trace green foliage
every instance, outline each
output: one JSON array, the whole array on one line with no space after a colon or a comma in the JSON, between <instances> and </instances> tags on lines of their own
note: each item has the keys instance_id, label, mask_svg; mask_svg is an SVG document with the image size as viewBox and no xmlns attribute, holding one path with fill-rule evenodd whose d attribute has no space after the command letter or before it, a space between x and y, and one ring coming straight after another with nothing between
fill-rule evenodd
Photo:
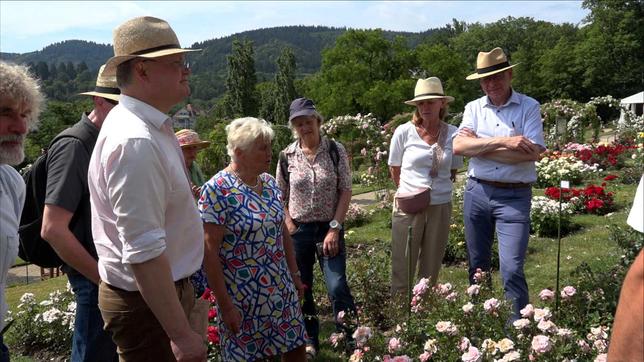
<instances>
[{"instance_id":1,"label":"green foliage","mask_svg":"<svg viewBox=\"0 0 644 362\"><path fill-rule=\"evenodd\" d=\"M257 81L254 62L254 52L252 42L245 40L242 41L234 40L232 46L232 54L228 56L228 74L226 80L226 93L224 97L224 108L225 116L230 119L248 116L256 116L258 113L258 96L255 89Z\"/></svg>"}]
</instances>

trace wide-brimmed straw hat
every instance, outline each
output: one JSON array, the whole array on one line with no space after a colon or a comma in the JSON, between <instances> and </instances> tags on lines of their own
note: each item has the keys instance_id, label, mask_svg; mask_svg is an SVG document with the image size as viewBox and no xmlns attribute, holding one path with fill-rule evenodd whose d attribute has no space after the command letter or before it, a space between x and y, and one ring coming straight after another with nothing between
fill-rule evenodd
<instances>
[{"instance_id":1,"label":"wide-brimmed straw hat","mask_svg":"<svg viewBox=\"0 0 644 362\"><path fill-rule=\"evenodd\" d=\"M124 62L137 57L146 58L155 58L175 54L196 51L201 49L182 49L175 33L167 22L161 19L147 16L144 17L138 17L127 21L116 28L113 32L114 52L114 56L107 61L105 71L107 75L112 75L116 74L116 69L118 65Z\"/></svg>"},{"instance_id":2,"label":"wide-brimmed straw hat","mask_svg":"<svg viewBox=\"0 0 644 362\"><path fill-rule=\"evenodd\" d=\"M513 67L521 63L510 65L506 55L500 47L496 47L489 52L479 52L477 57L476 72L466 77L467 80L471 80L483 78L504 71Z\"/></svg>"},{"instance_id":3,"label":"wide-brimmed straw hat","mask_svg":"<svg viewBox=\"0 0 644 362\"><path fill-rule=\"evenodd\" d=\"M176 132L175 135L181 147L193 146L197 146L198 150L199 149L207 148L209 144L210 146L211 141L201 141L199 135L195 131L188 129L183 129Z\"/></svg>"},{"instance_id":4,"label":"wide-brimmed straw hat","mask_svg":"<svg viewBox=\"0 0 644 362\"><path fill-rule=\"evenodd\" d=\"M418 79L416 85L413 99L404 102L405 104L412 105L416 105L416 103L422 100L433 99L438 99L438 98L447 100L447 102L451 102L455 99L453 97L445 95L444 93L442 84L439 78L435 77L430 77L425 79Z\"/></svg>"},{"instance_id":5,"label":"wide-brimmed straw hat","mask_svg":"<svg viewBox=\"0 0 644 362\"><path fill-rule=\"evenodd\" d=\"M92 91L80 93L80 95L96 96L109 99L116 101L119 101L120 90L117 85L116 76L106 76L104 72L105 66L106 65L102 65L99 70L96 81L95 89Z\"/></svg>"}]
</instances>

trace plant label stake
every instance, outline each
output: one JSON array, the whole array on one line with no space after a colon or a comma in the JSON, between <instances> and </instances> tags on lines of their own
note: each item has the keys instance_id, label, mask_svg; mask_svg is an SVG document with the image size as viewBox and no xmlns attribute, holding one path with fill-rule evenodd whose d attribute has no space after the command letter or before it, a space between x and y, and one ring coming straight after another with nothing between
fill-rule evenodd
<instances>
[{"instance_id":1,"label":"plant label stake","mask_svg":"<svg viewBox=\"0 0 644 362\"><path fill-rule=\"evenodd\" d=\"M560 301L559 294L560 268L561 236L561 228L562 206L562 197L563 189L570 189L569 181L561 180L560 183L559 197L558 224L558 233L557 240L558 238L557 259L556 286L555 293L555 297L556 301L555 306L555 314L558 318L559 305Z\"/></svg>"},{"instance_id":2,"label":"plant label stake","mask_svg":"<svg viewBox=\"0 0 644 362\"><path fill-rule=\"evenodd\" d=\"M407 313L409 319L411 315L412 286L412 258L411 253L412 231L412 225L408 226L408 231L406 247L407 265L408 278L407 299Z\"/></svg>"}]
</instances>

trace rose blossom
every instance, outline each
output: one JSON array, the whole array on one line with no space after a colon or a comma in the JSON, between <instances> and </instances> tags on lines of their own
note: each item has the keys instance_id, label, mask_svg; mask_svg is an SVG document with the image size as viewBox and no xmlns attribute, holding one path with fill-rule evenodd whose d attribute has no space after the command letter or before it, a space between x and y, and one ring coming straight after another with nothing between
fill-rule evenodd
<instances>
[{"instance_id":1,"label":"rose blossom","mask_svg":"<svg viewBox=\"0 0 644 362\"><path fill-rule=\"evenodd\" d=\"M464 313L468 314L473 310L474 306L472 303L468 302L468 303L462 306L462 309Z\"/></svg>"},{"instance_id":2,"label":"rose blossom","mask_svg":"<svg viewBox=\"0 0 644 362\"><path fill-rule=\"evenodd\" d=\"M473 276L474 281L477 283L479 283L483 281L486 277L487 273L483 271L479 268L477 268Z\"/></svg>"},{"instance_id":3,"label":"rose blossom","mask_svg":"<svg viewBox=\"0 0 644 362\"><path fill-rule=\"evenodd\" d=\"M458 297L458 293L454 292L452 292L444 298L450 302L454 302L457 298Z\"/></svg>"},{"instance_id":4,"label":"rose blossom","mask_svg":"<svg viewBox=\"0 0 644 362\"><path fill-rule=\"evenodd\" d=\"M492 355L496 355L497 348L496 344L493 340L488 338L483 341L481 345L481 350L485 353Z\"/></svg>"},{"instance_id":5,"label":"rose blossom","mask_svg":"<svg viewBox=\"0 0 644 362\"><path fill-rule=\"evenodd\" d=\"M521 318L523 319L519 319L513 322L513 326L518 330L523 329L529 326L530 324L530 320L525 318Z\"/></svg>"},{"instance_id":6,"label":"rose blossom","mask_svg":"<svg viewBox=\"0 0 644 362\"><path fill-rule=\"evenodd\" d=\"M343 323L344 321L345 313L344 311L340 311L337 315L337 322L339 323Z\"/></svg>"},{"instance_id":7,"label":"rose blossom","mask_svg":"<svg viewBox=\"0 0 644 362\"><path fill-rule=\"evenodd\" d=\"M419 355L418 357L420 362L425 362L429 360L432 356L432 354L426 351Z\"/></svg>"},{"instance_id":8,"label":"rose blossom","mask_svg":"<svg viewBox=\"0 0 644 362\"><path fill-rule=\"evenodd\" d=\"M596 351L600 353L604 353L607 351L608 345L607 341L603 339L599 339L593 342L593 347Z\"/></svg>"},{"instance_id":9,"label":"rose blossom","mask_svg":"<svg viewBox=\"0 0 644 362\"><path fill-rule=\"evenodd\" d=\"M466 337L462 337L459 344L459 350L462 352L464 352L468 350L470 346L470 340Z\"/></svg>"},{"instance_id":10,"label":"rose blossom","mask_svg":"<svg viewBox=\"0 0 644 362\"><path fill-rule=\"evenodd\" d=\"M482 356L478 349L476 347L470 346L467 352L465 353L461 356L461 360L464 362L476 362L481 361Z\"/></svg>"},{"instance_id":11,"label":"rose blossom","mask_svg":"<svg viewBox=\"0 0 644 362\"><path fill-rule=\"evenodd\" d=\"M424 346L424 350L432 354L437 352L438 350L438 346L436 342L436 339L429 339L425 342Z\"/></svg>"},{"instance_id":12,"label":"rose blossom","mask_svg":"<svg viewBox=\"0 0 644 362\"><path fill-rule=\"evenodd\" d=\"M361 347L371 338L372 334L371 329L368 327L362 326L357 328L354 332L352 336L354 339L358 347Z\"/></svg>"},{"instance_id":13,"label":"rose blossom","mask_svg":"<svg viewBox=\"0 0 644 362\"><path fill-rule=\"evenodd\" d=\"M599 354L595 359L594 362L607 362L607 354L605 353L601 353L603 354Z\"/></svg>"},{"instance_id":14,"label":"rose blossom","mask_svg":"<svg viewBox=\"0 0 644 362\"><path fill-rule=\"evenodd\" d=\"M498 341L496 345L500 352L502 353L506 353L514 349L514 342L508 338L504 338L499 341Z\"/></svg>"},{"instance_id":15,"label":"rose blossom","mask_svg":"<svg viewBox=\"0 0 644 362\"><path fill-rule=\"evenodd\" d=\"M542 309L536 308L534 312L534 320L537 322L541 321L543 319L549 319L552 315L548 307Z\"/></svg>"},{"instance_id":16,"label":"rose blossom","mask_svg":"<svg viewBox=\"0 0 644 362\"><path fill-rule=\"evenodd\" d=\"M510 352L504 355L504 357L498 362L509 362L516 361L520 360L521 356L519 352L515 351L510 351Z\"/></svg>"},{"instance_id":17,"label":"rose blossom","mask_svg":"<svg viewBox=\"0 0 644 362\"><path fill-rule=\"evenodd\" d=\"M335 349L344 338L345 337L344 333L332 333L330 337L329 336L329 341Z\"/></svg>"},{"instance_id":18,"label":"rose blossom","mask_svg":"<svg viewBox=\"0 0 644 362\"><path fill-rule=\"evenodd\" d=\"M440 283L435 287L437 292L437 293L443 296L444 296L450 293L452 289L452 287L451 283L440 284Z\"/></svg>"},{"instance_id":19,"label":"rose blossom","mask_svg":"<svg viewBox=\"0 0 644 362\"><path fill-rule=\"evenodd\" d=\"M582 351L582 352L587 353L591 351L591 348L589 344L583 339L577 341L577 345L579 346Z\"/></svg>"},{"instance_id":20,"label":"rose blossom","mask_svg":"<svg viewBox=\"0 0 644 362\"><path fill-rule=\"evenodd\" d=\"M443 333L445 333L449 335L456 335L458 331L458 329L456 325L449 321L439 321L435 326L438 332Z\"/></svg>"},{"instance_id":21,"label":"rose blossom","mask_svg":"<svg viewBox=\"0 0 644 362\"><path fill-rule=\"evenodd\" d=\"M534 337L533 337L531 345L532 346L532 350L539 354L542 354L547 352L551 350L552 348L552 344L548 336L542 335L538 335Z\"/></svg>"},{"instance_id":22,"label":"rose blossom","mask_svg":"<svg viewBox=\"0 0 644 362\"><path fill-rule=\"evenodd\" d=\"M487 313L492 314L496 314L498 308L500 304L498 299L494 298L490 298L484 302L484 309Z\"/></svg>"},{"instance_id":23,"label":"rose blossom","mask_svg":"<svg viewBox=\"0 0 644 362\"><path fill-rule=\"evenodd\" d=\"M562 338L566 339L572 336L572 332L570 329L564 328L559 328L557 331L557 335L562 337Z\"/></svg>"},{"instance_id":24,"label":"rose blossom","mask_svg":"<svg viewBox=\"0 0 644 362\"><path fill-rule=\"evenodd\" d=\"M395 337L394 337L390 339L388 343L388 350L390 353L394 353L402 348L402 344L401 340Z\"/></svg>"},{"instance_id":25,"label":"rose blossom","mask_svg":"<svg viewBox=\"0 0 644 362\"><path fill-rule=\"evenodd\" d=\"M425 294L426 292L429 288L429 279L427 278L423 278L414 286L413 291L413 295L418 296Z\"/></svg>"},{"instance_id":26,"label":"rose blossom","mask_svg":"<svg viewBox=\"0 0 644 362\"><path fill-rule=\"evenodd\" d=\"M554 293L552 290L548 289L543 289L539 294L539 298L543 301L548 301L553 299L554 297Z\"/></svg>"},{"instance_id":27,"label":"rose blossom","mask_svg":"<svg viewBox=\"0 0 644 362\"><path fill-rule=\"evenodd\" d=\"M364 355L363 351L360 349L355 349L352 355L350 356L349 361L352 362L361 362Z\"/></svg>"},{"instance_id":28,"label":"rose blossom","mask_svg":"<svg viewBox=\"0 0 644 362\"><path fill-rule=\"evenodd\" d=\"M557 332L557 326L552 322L548 320L544 319L543 319L538 323L537 328L541 330L542 332L555 333Z\"/></svg>"},{"instance_id":29,"label":"rose blossom","mask_svg":"<svg viewBox=\"0 0 644 362\"><path fill-rule=\"evenodd\" d=\"M567 286L562 289L561 294L562 299L567 300L571 299L576 293L576 289L574 287L570 286Z\"/></svg>"},{"instance_id":30,"label":"rose blossom","mask_svg":"<svg viewBox=\"0 0 644 362\"><path fill-rule=\"evenodd\" d=\"M520 310L521 316L525 318L531 318L534 314L534 308L532 304L527 304L524 308Z\"/></svg>"},{"instance_id":31,"label":"rose blossom","mask_svg":"<svg viewBox=\"0 0 644 362\"><path fill-rule=\"evenodd\" d=\"M480 291L480 285L476 284L472 284L474 285L470 285L467 289L467 294L471 297L475 295L478 295Z\"/></svg>"}]
</instances>

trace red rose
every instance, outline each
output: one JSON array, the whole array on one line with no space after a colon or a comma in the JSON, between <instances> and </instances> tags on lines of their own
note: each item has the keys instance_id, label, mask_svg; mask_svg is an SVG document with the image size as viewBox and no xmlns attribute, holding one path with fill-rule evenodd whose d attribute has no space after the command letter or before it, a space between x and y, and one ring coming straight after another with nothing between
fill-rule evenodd
<instances>
[{"instance_id":1,"label":"red rose","mask_svg":"<svg viewBox=\"0 0 644 362\"><path fill-rule=\"evenodd\" d=\"M602 180L607 181L611 181L617 178L618 178L618 176L610 174L608 175Z\"/></svg>"}]
</instances>

